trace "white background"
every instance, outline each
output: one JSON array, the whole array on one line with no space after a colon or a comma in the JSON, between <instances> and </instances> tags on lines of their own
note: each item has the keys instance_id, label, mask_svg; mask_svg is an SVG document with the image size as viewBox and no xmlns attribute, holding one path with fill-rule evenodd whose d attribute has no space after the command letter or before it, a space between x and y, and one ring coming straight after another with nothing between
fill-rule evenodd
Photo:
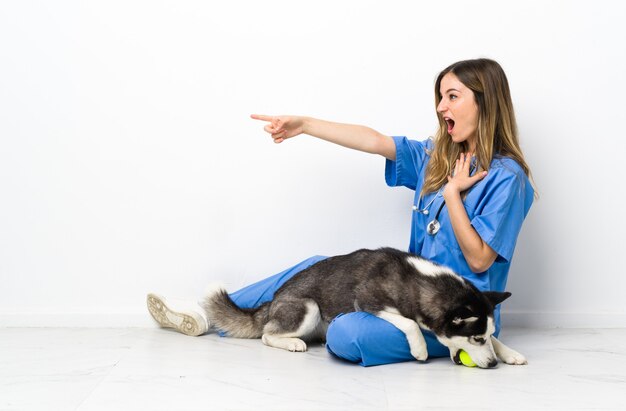
<instances>
[{"instance_id":1,"label":"white background","mask_svg":"<svg viewBox=\"0 0 626 411\"><path fill-rule=\"evenodd\" d=\"M152 290L169 296L198 297L208 282L220 280L232 290L278 272L314 254L333 255L364 247L408 247L412 199L409 189L385 187L384 158L348 150L305 135L276 146L249 113L298 114L370 126L384 133L424 140L436 130L433 83L439 71L455 61L486 56L500 62L509 78L524 151L542 197L533 206L519 238L507 287L514 295L504 306L505 322L557 326L626 326L624 254L626 225L623 217L626 89L625 6L616 1L429 1L210 2L206 1L63 1L7 1L0 3L0 325L150 325L144 295Z\"/></svg>"}]
</instances>

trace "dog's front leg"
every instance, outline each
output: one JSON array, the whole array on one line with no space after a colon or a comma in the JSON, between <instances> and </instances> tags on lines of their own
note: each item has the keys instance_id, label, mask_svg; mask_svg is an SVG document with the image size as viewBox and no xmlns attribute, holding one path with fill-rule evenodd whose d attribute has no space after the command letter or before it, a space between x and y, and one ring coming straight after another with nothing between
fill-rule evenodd
<instances>
[{"instance_id":1,"label":"dog's front leg","mask_svg":"<svg viewBox=\"0 0 626 411\"><path fill-rule=\"evenodd\" d=\"M521 354L505 345L501 342L495 337L491 335L491 338L495 354L502 361L507 364L514 365L524 365L528 364L526 358Z\"/></svg>"},{"instance_id":2,"label":"dog's front leg","mask_svg":"<svg viewBox=\"0 0 626 411\"><path fill-rule=\"evenodd\" d=\"M389 322L402 331L406 336L410 349L411 354L419 361L425 361L428 357L427 345L422 333L416 321L410 319L401 315L397 310L390 308L386 308L385 310L377 312L376 316Z\"/></svg>"}]
</instances>

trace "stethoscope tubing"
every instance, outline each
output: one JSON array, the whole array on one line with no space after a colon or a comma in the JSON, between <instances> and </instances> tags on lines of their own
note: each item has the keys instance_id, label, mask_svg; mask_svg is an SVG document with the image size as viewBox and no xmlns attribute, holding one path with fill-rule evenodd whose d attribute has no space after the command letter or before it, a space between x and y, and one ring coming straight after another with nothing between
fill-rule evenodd
<instances>
[{"instance_id":1,"label":"stethoscope tubing","mask_svg":"<svg viewBox=\"0 0 626 411\"><path fill-rule=\"evenodd\" d=\"M426 230L429 235L434 235L438 233L440 228L439 217L441 212L445 205L445 200L444 198L436 213L434 219L427 223ZM428 216L429 210L431 206L437 197L442 196L442 191L445 187L445 183L437 192L425 207L421 210L419 207L422 201L422 195L419 196L417 205L413 206L413 210ZM476 171L476 166L474 164L473 171ZM472 170L470 170L470 175L472 174Z\"/></svg>"}]
</instances>

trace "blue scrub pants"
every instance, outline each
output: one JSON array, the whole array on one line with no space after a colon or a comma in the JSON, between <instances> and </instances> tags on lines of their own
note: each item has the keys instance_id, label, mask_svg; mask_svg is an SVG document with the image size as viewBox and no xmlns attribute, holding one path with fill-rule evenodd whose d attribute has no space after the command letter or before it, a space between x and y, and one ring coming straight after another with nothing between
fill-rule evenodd
<instances>
[{"instance_id":1,"label":"blue scrub pants","mask_svg":"<svg viewBox=\"0 0 626 411\"><path fill-rule=\"evenodd\" d=\"M371 314L364 312L353 312L338 315L329 325L326 338L326 347L330 353L340 358L365 366L371 366L416 360L411 354L405 334L390 323ZM230 295L233 301L241 308L254 308L272 299L275 292L278 288L297 273L326 258L322 256L314 256L284 271L246 287ZM426 331L422 331L426 340L429 357L449 357L449 350L437 341L433 334Z\"/></svg>"}]
</instances>

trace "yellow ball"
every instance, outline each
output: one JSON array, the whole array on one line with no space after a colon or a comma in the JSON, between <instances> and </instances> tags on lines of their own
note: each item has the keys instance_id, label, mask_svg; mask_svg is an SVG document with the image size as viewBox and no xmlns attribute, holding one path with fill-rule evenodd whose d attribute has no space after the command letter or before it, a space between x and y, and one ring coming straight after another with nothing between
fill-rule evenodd
<instances>
[{"instance_id":1,"label":"yellow ball","mask_svg":"<svg viewBox=\"0 0 626 411\"><path fill-rule=\"evenodd\" d=\"M469 355L468 353L463 350L461 350L459 354L459 358L462 364L468 367L475 367L477 366L473 361Z\"/></svg>"}]
</instances>

